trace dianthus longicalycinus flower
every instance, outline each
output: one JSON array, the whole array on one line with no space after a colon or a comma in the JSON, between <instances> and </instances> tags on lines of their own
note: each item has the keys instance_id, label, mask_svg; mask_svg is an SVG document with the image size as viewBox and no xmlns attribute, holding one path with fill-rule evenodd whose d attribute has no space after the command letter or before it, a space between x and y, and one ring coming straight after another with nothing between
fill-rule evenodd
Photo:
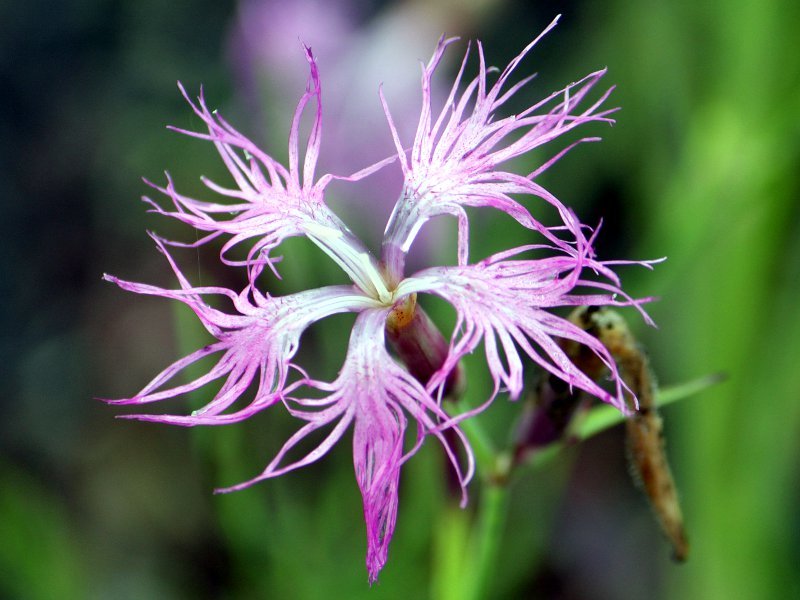
<instances>
[{"instance_id":1,"label":"dianthus longicalycinus flower","mask_svg":"<svg viewBox=\"0 0 800 600\"><path fill-rule=\"evenodd\" d=\"M532 79L509 83L518 65L555 21L500 72L487 67L481 43L477 43L477 75L465 81L469 50L442 107L434 107L430 84L444 53L456 40L441 38L430 61L421 67L422 107L414 140L401 141L385 98L380 95L397 154L349 176L314 176L322 139L322 94L318 66L310 48L304 47L311 74L291 123L287 166L273 159L208 106L202 93L195 102L179 88L207 131L177 131L214 144L233 181L226 186L204 179L205 185L222 199L208 202L181 194L168 175L166 185L149 184L168 199L164 205L146 198L153 210L205 233L198 241L183 244L154 237L179 282L175 290L105 277L128 291L174 299L191 307L213 341L167 367L137 394L111 403L141 406L174 398L222 381L209 403L189 415L135 414L127 418L186 426L234 424L270 407L283 408L301 424L259 475L220 491L239 490L317 461L351 430L355 475L362 495L367 537L367 569L372 582L385 564L396 521L401 468L428 438L437 439L454 467L466 504L466 487L474 473L474 455L458 423L486 409L501 392L516 400L524 389L524 361L533 362L551 375L628 413L626 386L610 353L597 338L551 309L589 305L635 306L649 322L640 305L649 300L626 296L612 267L621 264L597 260L593 247L595 232L580 222L575 214L535 179L575 145L598 139L590 136L568 144L530 173L515 173L507 166L512 159L557 140L565 133L589 123L610 123L614 108L603 107L611 88L587 100L606 72L602 69L564 87L516 114L500 115L500 109ZM405 178L385 232L378 259L325 203L326 186L335 178L348 183L359 180L395 161ZM349 278L350 282L276 297L261 289L270 273L279 277L274 251L285 239L302 235L319 247ZM313 323L344 311L357 314L338 377L331 381L318 381L294 361L302 333ZM468 208L472 206L504 211L530 232L532 243L470 261ZM219 257L226 266L246 268L247 282L241 289L192 285L168 251L168 246L197 246L215 239L224 240ZM455 217L458 223L457 264L406 272L406 255L423 225L440 214ZM482 345L494 390L474 408L458 415L445 412L441 400L462 386L461 358ZM613 384L610 392L579 368L556 340L566 339L587 347L609 371ZM416 302L421 295L435 295L454 306L457 325L445 336ZM175 382L189 366L211 355L219 358L207 372L187 382ZM538 210L550 209L557 224L547 227L525 207L532 199ZM314 110L305 149L301 149L300 123L306 110ZM301 443L321 433L324 439L298 459L294 454ZM230 299L230 312L213 307L205 298L215 296ZM413 444L405 444L409 419L417 426ZM238 245L247 249L243 259L230 253ZM241 401L247 390L255 390L251 401Z\"/></svg>"}]
</instances>

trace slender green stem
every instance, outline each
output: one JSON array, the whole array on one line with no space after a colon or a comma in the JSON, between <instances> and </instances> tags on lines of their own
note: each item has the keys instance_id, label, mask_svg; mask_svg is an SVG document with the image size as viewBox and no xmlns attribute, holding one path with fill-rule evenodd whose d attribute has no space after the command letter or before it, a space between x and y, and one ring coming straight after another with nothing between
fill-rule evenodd
<instances>
[{"instance_id":1,"label":"slender green stem","mask_svg":"<svg viewBox=\"0 0 800 600\"><path fill-rule=\"evenodd\" d=\"M483 474L489 473L495 468L498 452L491 441L489 436L481 424L479 417L464 420L459 423L459 427L463 430L469 441L475 457L477 472ZM463 402L456 403L450 402L446 402L445 407L450 413L462 412L470 408Z\"/></svg>"},{"instance_id":2,"label":"slender green stem","mask_svg":"<svg viewBox=\"0 0 800 600\"><path fill-rule=\"evenodd\" d=\"M592 408L577 424L570 437L570 444L586 440L606 430L623 422L625 417L617 408L604 404ZM656 395L656 403L657 407L663 407L693 395L718 383L726 377L722 374L717 373L704 376L685 383L657 390ZM548 463L556 457L567 443L563 442L557 442L536 452L526 463L529 468L537 469Z\"/></svg>"},{"instance_id":3,"label":"slender green stem","mask_svg":"<svg viewBox=\"0 0 800 600\"><path fill-rule=\"evenodd\" d=\"M594 408L590 411L578 426L574 434L577 439L582 441L591 437L622 422L626 418L615 407L608 405L602 405ZM657 390L656 395L656 406L662 407L693 395L723 380L725 375L719 374L711 374L677 385Z\"/></svg>"},{"instance_id":4,"label":"slender green stem","mask_svg":"<svg viewBox=\"0 0 800 600\"><path fill-rule=\"evenodd\" d=\"M466 555L462 559L459 578L457 566L450 574L449 594L459 589L458 597L470 600L483 600L489 598L505 526L509 501L509 484L513 463L507 451L497 451L477 418L464 421L461 425L468 437L475 453L477 469L482 476L483 482L476 521ZM603 405L591 409L573 433L573 440L582 441L622 422L625 417L614 407ZM717 374L702 377L680 385L659 390L656 397L657 406L663 406L688 397L719 382L723 377ZM528 466L536 469L553 460L564 447L564 442L558 442L540 450L527 462Z\"/></svg>"},{"instance_id":5,"label":"slender green stem","mask_svg":"<svg viewBox=\"0 0 800 600\"><path fill-rule=\"evenodd\" d=\"M483 600L489 597L506 521L509 498L509 490L506 481L487 481L482 488L482 495L478 511L477 526L472 545L471 564L472 584L468 589L467 599L476 600Z\"/></svg>"},{"instance_id":6,"label":"slender green stem","mask_svg":"<svg viewBox=\"0 0 800 600\"><path fill-rule=\"evenodd\" d=\"M507 486L510 461L504 452L497 450L478 418L464 420L460 425L468 438L475 456L477 472L482 476L483 484L481 488L477 514L471 537L461 563L460 576L454 580L448 594L457 589L461 590L457 597L469 600L482 600L488 596L501 543L503 530L506 520L509 495ZM464 410L463 403L460 403L459 409Z\"/></svg>"}]
</instances>

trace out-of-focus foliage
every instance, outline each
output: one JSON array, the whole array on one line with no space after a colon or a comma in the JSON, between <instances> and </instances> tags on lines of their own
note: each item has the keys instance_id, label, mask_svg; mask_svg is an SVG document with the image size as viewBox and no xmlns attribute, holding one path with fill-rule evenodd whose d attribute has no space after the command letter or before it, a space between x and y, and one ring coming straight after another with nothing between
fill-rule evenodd
<instances>
[{"instance_id":1,"label":"out-of-focus foliage","mask_svg":"<svg viewBox=\"0 0 800 600\"><path fill-rule=\"evenodd\" d=\"M228 496L212 496L213 486L233 484L258 472L294 425L277 410L239 426L192 431L119 421L92 396L129 396L178 355L205 342L188 315L157 300L125 295L99 281L104 270L135 280L172 286L169 271L143 230L192 241L194 234L143 212L141 175L158 181L166 167L186 193L203 193L198 174L225 180L211 146L167 132L162 125L198 126L173 85L178 78L194 91L203 82L211 104L278 156L284 151L291 106L304 84L262 72L256 91L243 92L236 19L259 0L227 3L78 0L69 3L21 2L0 5L0 109L0 191L3 197L0 374L4 382L0 433L0 595L17 598L442 598L453 594L448 576L474 548L469 541L472 512L455 509L440 451L430 443L402 474L400 516L387 567L372 590L365 583L362 509L346 447L300 472ZM561 11L561 24L526 60L526 72L539 71L530 93L536 97L607 64L619 113L614 128L597 127L604 142L578 148L547 173L543 182L591 224L603 219L599 250L603 257L670 258L653 272L623 271L630 292L661 297L650 309L660 329L635 324L665 385L724 370L728 382L664 410L673 469L681 491L693 549L686 565L674 565L643 500L628 482L619 432L611 431L514 480L491 597L670 598L800 597L800 517L800 370L793 365L800 353L800 118L800 47L796 34L800 5L789 0L682 3L640 3L372 2L326 2L341 9L363 60L391 31L401 41L434 30L485 40L489 62L502 65ZM292 241L283 253L304 270L286 270L276 292L337 280L315 248ZM327 340L345 335L347 316L310 330L305 361L330 378L340 366ZM496 250L497 239L526 235L509 221L487 218L474 230L473 257ZM178 253L180 262L205 283L239 276L214 267L214 249ZM503 445L520 406L500 401L480 419L496 444ZM377 114L377 84L426 56L397 53L384 54L370 93ZM360 229L383 227L359 219L367 197L333 199ZM485 375L468 360L471 399L479 400ZM323 162L346 150L325 144L343 137L331 129L323 138ZM335 76L319 55L324 85ZM444 324L453 318L434 304L430 308ZM333 127L338 114L326 113L326 126ZM447 223L435 235L451 240Z\"/></svg>"}]
</instances>

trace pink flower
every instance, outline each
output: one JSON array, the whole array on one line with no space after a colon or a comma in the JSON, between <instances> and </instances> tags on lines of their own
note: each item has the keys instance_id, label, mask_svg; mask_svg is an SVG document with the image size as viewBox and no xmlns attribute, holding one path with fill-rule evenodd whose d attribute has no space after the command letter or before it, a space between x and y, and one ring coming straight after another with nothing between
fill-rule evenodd
<instances>
[{"instance_id":1,"label":"pink flower","mask_svg":"<svg viewBox=\"0 0 800 600\"><path fill-rule=\"evenodd\" d=\"M138 414L129 418L188 426L235 423L277 403L303 423L260 475L222 491L234 491L317 461L352 427L355 475L362 494L367 534L367 567L371 583L384 566L397 515L400 469L430 434L438 439L451 461L464 491L474 472L472 452L458 422L486 408L502 390L517 399L523 389L523 354L566 382L624 410L623 385L611 356L599 341L549 309L579 305L641 305L623 293L609 263L596 260L586 229L569 209L533 180L564 151L527 176L503 170L502 164L588 121L609 121L610 110L599 110L609 91L585 108L578 107L604 72L594 73L516 115L498 118L495 112L529 80L507 86L511 74L539 37L514 59L491 86L479 44L479 74L459 92L466 56L449 98L434 121L430 95L431 79L444 51L454 41L441 39L422 75L423 105L415 140L407 153L384 105L406 183L385 232L382 261L378 261L326 205L323 192L333 176L314 177L322 130L321 91L316 63L309 48L305 49L310 68L309 83L295 113L290 135L288 168L271 158L205 105L203 97L190 104L209 132L182 132L214 143L236 184L230 189L205 180L207 187L230 200L212 203L180 195L169 178L165 187L153 186L172 200L170 210L148 200L155 210L208 233L198 243L227 235L220 260L247 268L249 282L240 292L218 287L193 287L170 256L162 239L155 238L179 281L179 289L166 289L105 276L126 290L179 300L190 306L215 341L170 365L134 396L111 403L141 405L176 397L224 378L221 388L206 406L189 415ZM266 265L277 275L272 249L291 236L305 236L321 248L349 277L353 284L324 287L278 297L261 292L256 281ZM294 362L301 335L312 323L342 311L358 314L339 376L332 382L316 381ZM514 248L471 264L467 255L468 223L465 207L485 206L504 211L542 237L541 243ZM459 220L459 264L429 268L406 276L404 258L422 225L432 216L453 215ZM495 390L481 406L461 414L449 415L440 405L462 357L482 343ZM597 385L571 362L554 338L572 339L587 346L608 366L615 388L610 392ZM434 294L454 305L458 321L448 343L416 304L417 294ZM559 227L544 227L511 194L533 195L554 206L561 220ZM169 383L195 361L216 354L220 358L208 372L186 384ZM316 447L297 460L286 458L300 442L321 428L329 432ZM317 106L301 164L299 130L302 114L312 102ZM226 296L233 310L226 313L206 303L206 296ZM245 261L228 258L228 250L242 242L250 245ZM403 446L409 417L416 423L416 442L410 449ZM355 181L388 164L390 159L339 180ZM233 406L253 384L256 393L246 406ZM386 349L387 333L402 363Z\"/></svg>"}]
</instances>

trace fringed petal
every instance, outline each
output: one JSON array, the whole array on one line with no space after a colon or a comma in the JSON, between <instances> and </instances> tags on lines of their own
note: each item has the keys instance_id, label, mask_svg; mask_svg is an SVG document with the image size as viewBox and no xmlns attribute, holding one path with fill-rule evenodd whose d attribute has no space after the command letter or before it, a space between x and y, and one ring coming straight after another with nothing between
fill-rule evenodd
<instances>
[{"instance_id":1,"label":"fringed petal","mask_svg":"<svg viewBox=\"0 0 800 600\"><path fill-rule=\"evenodd\" d=\"M399 291L406 294L424 292L435 294L450 302L457 310L457 319L447 359L429 383L429 389L440 387L463 356L474 351L482 340L487 362L495 384L495 392L504 388L516 399L523 390L523 366L518 348L544 369L568 383L627 412L623 391L628 391L618 372L613 358L598 340L574 324L545 310L561 306L592 305L633 305L649 319L640 305L650 299L631 299L618 286L618 280L607 264L594 260L590 240L579 237L577 247L553 256L528 260L511 258L521 253L541 248L532 246L517 248L494 255L474 265L428 268L401 282ZM554 338L573 340L588 347L609 369L615 390L610 394L574 365ZM612 279L611 283L590 281L580 277L586 268ZM575 294L575 288L590 287L604 289L608 294Z\"/></svg>"},{"instance_id":2,"label":"fringed petal","mask_svg":"<svg viewBox=\"0 0 800 600\"><path fill-rule=\"evenodd\" d=\"M588 108L578 113L578 106L605 73L599 71L553 94L518 115L495 119L496 111L529 81L529 77L505 90L509 78L523 58L556 23L557 18L503 70L491 86L486 78L491 70L486 68L482 46L478 44L479 72L458 97L458 90L465 67L466 56L449 96L437 119L432 125L431 81L445 50L454 40L441 38L431 60L422 70L422 110L410 157L406 155L386 105L382 99L405 175L404 188L391 216L384 239L383 258L395 279L401 279L405 255L422 225L434 216L446 214L463 219L463 206L489 206L506 212L522 224L541 233L555 245L561 246L572 242L558 238L555 230L544 226L508 194L533 194L547 201L562 215L566 209L558 199L532 183L531 178L549 166L566 151L560 152L527 178L498 168L501 164L555 139L579 125L595 121L611 122L609 115L616 109L600 110L610 90ZM459 227L459 264L467 264L467 227ZM598 138L585 138L580 141L593 141Z\"/></svg>"},{"instance_id":3,"label":"fringed petal","mask_svg":"<svg viewBox=\"0 0 800 600\"><path fill-rule=\"evenodd\" d=\"M246 290L238 294L224 288L209 287L205 288L192 287L160 243L181 284L180 290L170 290L148 285L129 282L110 276L105 277L128 291L180 300L192 309L217 341L177 361L158 375L134 397L109 402L117 404L146 404L182 395L200 388L215 380L226 378L211 402L188 417L178 417L163 415L142 415L138 418L184 425L213 424L214 417L223 416L219 423L230 422L231 414L223 415L247 390L257 376L258 384L255 397L246 408L234 412L237 421L244 419L281 399L286 390L287 382L301 334L309 325L332 314L359 311L377 304L352 286L330 286L281 297L265 296L254 290ZM222 353L218 362L205 373L188 383L165 389L167 382L199 360L215 353ZM227 314L208 305L202 298L209 294L225 295L232 300L237 314Z\"/></svg>"},{"instance_id":4,"label":"fringed petal","mask_svg":"<svg viewBox=\"0 0 800 600\"><path fill-rule=\"evenodd\" d=\"M439 439L454 467L466 499L466 486L474 472L474 459L463 432L452 427L463 447L461 453L443 433L450 418L419 382L415 379L390 356L385 346L384 329L388 308L375 308L362 311L353 329L345 362L337 379L330 383L305 380L305 384L330 393L326 398L306 399L287 395L285 401L292 415L308 422L289 439L262 473L253 479L218 491L227 492L242 489L255 483L313 463L324 455L342 436L347 427L353 423L353 448L356 479L362 494L367 537L367 565L370 582L374 582L385 563L396 520L400 469L404 462L416 452L427 434L432 434ZM293 460L288 459L289 454L303 439L329 425L333 427L323 440L308 453ZM408 416L417 421L417 443L407 451L403 449Z\"/></svg>"},{"instance_id":5,"label":"fringed petal","mask_svg":"<svg viewBox=\"0 0 800 600\"><path fill-rule=\"evenodd\" d=\"M230 189L203 178L203 182L213 191L234 201L230 203L207 202L179 194L168 174L165 187L146 182L171 200L172 208L165 208L149 198L144 198L155 212L172 217L209 234L191 245L202 244L223 234L231 236L221 249L221 259L227 265L248 267L251 283L267 266L277 275L275 264L279 260L271 256L272 251L287 238L304 235L322 248L351 278L365 293L384 293L376 262L364 246L324 203L324 189L334 176L325 175L315 182L314 176L320 149L322 122L321 89L317 64L309 47L304 47L310 70L307 88L296 108L289 135L289 165L288 169L269 156L214 111L209 110L202 92L194 102L179 83L179 88L195 113L206 125L208 133L194 132L176 128L172 129L190 136L210 141L215 145L237 187ZM317 104L301 167L300 126L303 114L311 102ZM394 156L350 176L336 178L348 181L357 181L392 161ZM244 242L252 242L246 260L229 258L229 251Z\"/></svg>"}]
</instances>

